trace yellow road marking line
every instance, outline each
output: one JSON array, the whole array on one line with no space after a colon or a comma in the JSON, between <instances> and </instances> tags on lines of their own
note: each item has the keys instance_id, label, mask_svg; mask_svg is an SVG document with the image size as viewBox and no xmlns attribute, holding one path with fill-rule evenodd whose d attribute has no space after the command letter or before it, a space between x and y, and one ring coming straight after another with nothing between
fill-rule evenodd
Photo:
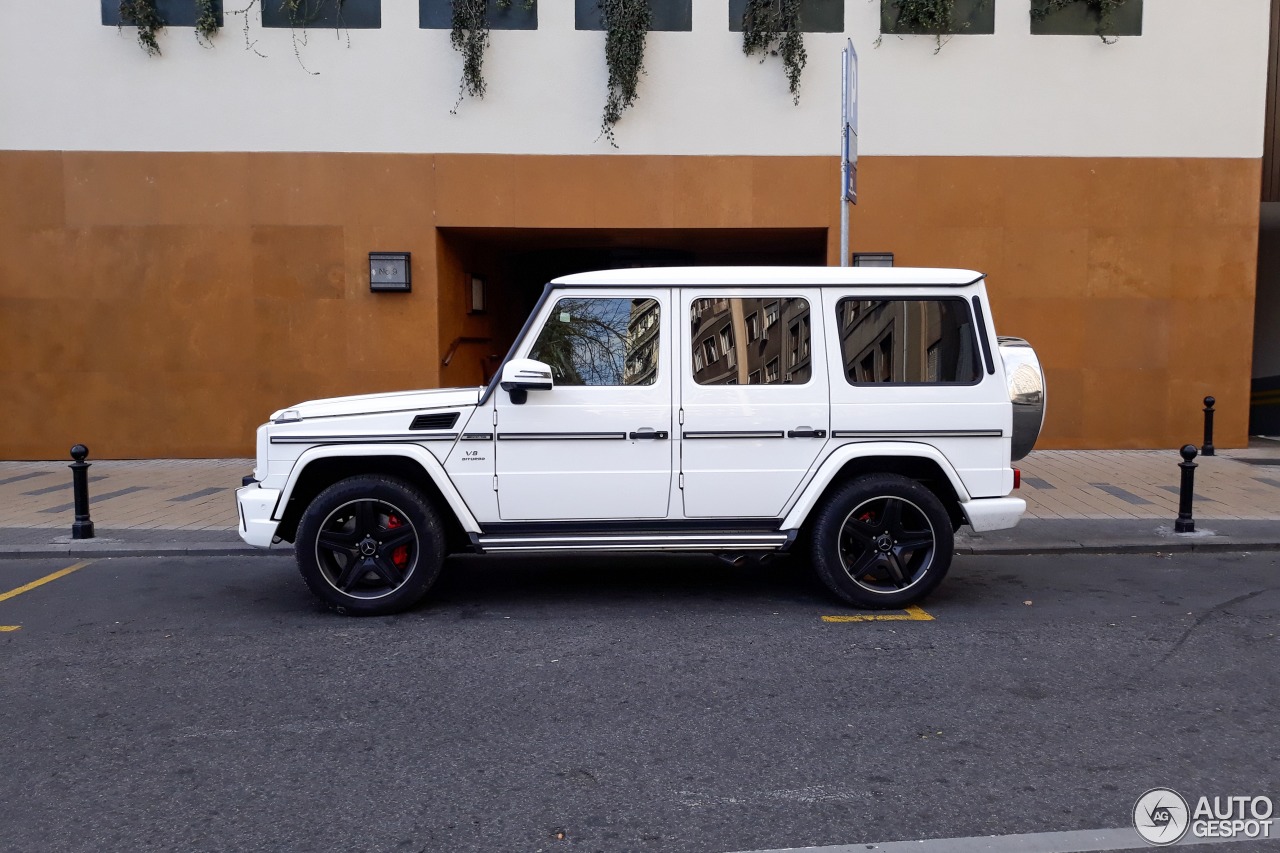
<instances>
[{"instance_id":1,"label":"yellow road marking line","mask_svg":"<svg viewBox=\"0 0 1280 853\"><path fill-rule=\"evenodd\" d=\"M821 616L822 621L834 623L880 621L933 621L934 617L918 606L913 605L906 608L904 613L843 615Z\"/></svg>"},{"instance_id":2,"label":"yellow road marking line","mask_svg":"<svg viewBox=\"0 0 1280 853\"><path fill-rule=\"evenodd\" d=\"M90 564L92 560L87 560L78 563L0 595L0 601L4 601L74 572Z\"/></svg>"},{"instance_id":3,"label":"yellow road marking line","mask_svg":"<svg viewBox=\"0 0 1280 853\"><path fill-rule=\"evenodd\" d=\"M0 632L11 632L15 631L20 630L21 626L11 625L0 625Z\"/></svg>"}]
</instances>

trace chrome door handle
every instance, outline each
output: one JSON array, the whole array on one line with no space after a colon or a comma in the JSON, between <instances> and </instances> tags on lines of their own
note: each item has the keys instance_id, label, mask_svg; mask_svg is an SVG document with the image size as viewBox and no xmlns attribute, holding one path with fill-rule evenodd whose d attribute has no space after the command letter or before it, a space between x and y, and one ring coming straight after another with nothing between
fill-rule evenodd
<instances>
[{"instance_id":1,"label":"chrome door handle","mask_svg":"<svg viewBox=\"0 0 1280 853\"><path fill-rule=\"evenodd\" d=\"M801 427L787 432L787 436L793 438L827 438L827 431L820 429L814 429L806 427Z\"/></svg>"}]
</instances>

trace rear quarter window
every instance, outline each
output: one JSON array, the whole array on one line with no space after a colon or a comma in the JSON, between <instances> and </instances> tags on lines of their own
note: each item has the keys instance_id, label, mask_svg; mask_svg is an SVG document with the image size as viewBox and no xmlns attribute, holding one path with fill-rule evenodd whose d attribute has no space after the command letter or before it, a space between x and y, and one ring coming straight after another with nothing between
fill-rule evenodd
<instances>
[{"instance_id":1,"label":"rear quarter window","mask_svg":"<svg viewBox=\"0 0 1280 853\"><path fill-rule=\"evenodd\" d=\"M845 298L838 301L835 317L845 378L851 385L965 385L977 383L981 379L980 361L973 317L967 302L960 298L881 298L867 299Z\"/></svg>"}]
</instances>

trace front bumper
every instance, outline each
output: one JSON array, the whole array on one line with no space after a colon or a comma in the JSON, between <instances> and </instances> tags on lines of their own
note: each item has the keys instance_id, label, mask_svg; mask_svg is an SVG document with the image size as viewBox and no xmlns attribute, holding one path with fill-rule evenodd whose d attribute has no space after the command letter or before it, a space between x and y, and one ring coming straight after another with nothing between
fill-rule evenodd
<instances>
[{"instance_id":1,"label":"front bumper","mask_svg":"<svg viewBox=\"0 0 1280 853\"><path fill-rule=\"evenodd\" d=\"M235 490L240 524L239 533L242 539L248 544L259 547L268 547L272 544L279 522L271 517L280 496L280 490L262 488L257 485L249 485Z\"/></svg>"},{"instance_id":2,"label":"front bumper","mask_svg":"<svg viewBox=\"0 0 1280 853\"><path fill-rule=\"evenodd\" d=\"M979 498L960 504L969 524L975 532L982 532L1015 527L1026 510L1026 502L1023 498L1009 497L1000 498Z\"/></svg>"}]
</instances>

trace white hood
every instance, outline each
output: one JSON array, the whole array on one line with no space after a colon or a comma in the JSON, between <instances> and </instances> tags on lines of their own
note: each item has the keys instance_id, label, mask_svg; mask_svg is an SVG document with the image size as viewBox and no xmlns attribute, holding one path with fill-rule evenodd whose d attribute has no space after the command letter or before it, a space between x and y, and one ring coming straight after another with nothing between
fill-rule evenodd
<instances>
[{"instance_id":1,"label":"white hood","mask_svg":"<svg viewBox=\"0 0 1280 853\"><path fill-rule=\"evenodd\" d=\"M271 420L275 421L285 412L295 412L302 421L310 418L352 415L364 415L438 408L453 408L477 405L483 387L423 390L362 395L332 398L303 402L272 413Z\"/></svg>"}]
</instances>

